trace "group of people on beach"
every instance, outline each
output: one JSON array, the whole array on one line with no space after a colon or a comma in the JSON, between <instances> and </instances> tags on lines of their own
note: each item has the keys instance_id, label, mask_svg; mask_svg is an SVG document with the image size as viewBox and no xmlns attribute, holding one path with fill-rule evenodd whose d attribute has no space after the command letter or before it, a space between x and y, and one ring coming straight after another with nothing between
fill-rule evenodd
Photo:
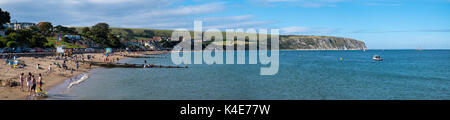
<instances>
[{"instance_id":1,"label":"group of people on beach","mask_svg":"<svg viewBox=\"0 0 450 120\"><path fill-rule=\"evenodd\" d=\"M43 81L41 73L39 73L37 79L35 77L31 72L29 72L25 79L25 77L24 73L21 73L20 76L20 83L19 81L20 86L20 90L25 92L24 89L24 81L26 84L26 90L28 90L29 94L30 95L34 95L38 92L37 89L38 87L39 91L43 91L42 89L44 81L43 83Z\"/></svg>"},{"instance_id":2,"label":"group of people on beach","mask_svg":"<svg viewBox=\"0 0 450 120\"><path fill-rule=\"evenodd\" d=\"M109 55L105 55L106 57L102 60L105 62L112 62L112 63L116 62L120 60L119 58L113 59L115 58L110 59ZM102 57L103 59L103 56ZM100 59L100 58L99 57L99 59Z\"/></svg>"}]
</instances>

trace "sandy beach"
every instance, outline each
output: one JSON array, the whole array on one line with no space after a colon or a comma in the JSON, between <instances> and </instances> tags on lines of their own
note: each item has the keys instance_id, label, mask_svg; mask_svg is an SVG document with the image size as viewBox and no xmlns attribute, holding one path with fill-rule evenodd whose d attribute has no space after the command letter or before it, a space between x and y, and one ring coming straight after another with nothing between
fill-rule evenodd
<instances>
[{"instance_id":1,"label":"sandy beach","mask_svg":"<svg viewBox=\"0 0 450 120\"><path fill-rule=\"evenodd\" d=\"M65 70L57 67L58 66L53 64L56 63L62 64L64 60L58 60L52 59L56 56L49 56L45 57L21 57L17 59L25 61L26 67L22 68L11 68L9 64L4 63L5 59L1 59L2 63L0 65L0 100L24 100L28 95L27 89L26 82L24 82L24 91L20 91L20 86L11 86L5 85L6 81L10 82L13 81L19 83L19 78L21 73L24 73L25 78L30 71L37 78L38 73L42 74L43 82L44 82L43 89L48 90L57 85L62 83L70 78L78 75L82 73L87 72L91 69L98 67L96 66L91 66L87 63L79 62L79 67L76 71L76 62L72 60L66 61L67 66L69 70ZM110 60L114 59L114 61L104 61L105 57L103 53L93 53L75 54L78 56L84 55L85 61L100 62L117 62L117 59L122 60L130 57L123 56L118 52L117 52L109 56ZM128 55L132 56L136 56L150 54L158 54L167 53L167 51L147 51L145 52L132 52ZM89 60L86 59L86 55L90 55L94 57L93 59ZM51 71L47 70L50 64L52 69ZM36 69L38 64L40 64L40 69ZM71 74L72 67L74 70L73 74Z\"/></svg>"}]
</instances>

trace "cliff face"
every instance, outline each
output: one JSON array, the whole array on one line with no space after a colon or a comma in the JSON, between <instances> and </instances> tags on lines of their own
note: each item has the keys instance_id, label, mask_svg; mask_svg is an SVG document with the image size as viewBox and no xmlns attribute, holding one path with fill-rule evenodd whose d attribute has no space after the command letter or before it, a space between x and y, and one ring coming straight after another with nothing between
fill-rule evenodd
<instances>
[{"instance_id":1,"label":"cliff face","mask_svg":"<svg viewBox=\"0 0 450 120\"><path fill-rule=\"evenodd\" d=\"M326 50L356 50L367 49L364 42L358 40L347 38L338 37L322 36L309 36L289 35L280 35L280 49L305 49Z\"/></svg>"}]
</instances>

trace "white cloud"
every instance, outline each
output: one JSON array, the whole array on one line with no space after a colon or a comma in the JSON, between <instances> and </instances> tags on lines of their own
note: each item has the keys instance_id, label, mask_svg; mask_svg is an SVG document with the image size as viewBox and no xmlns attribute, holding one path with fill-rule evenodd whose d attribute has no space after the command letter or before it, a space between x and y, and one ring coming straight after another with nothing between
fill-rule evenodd
<instances>
[{"instance_id":1,"label":"white cloud","mask_svg":"<svg viewBox=\"0 0 450 120\"><path fill-rule=\"evenodd\" d=\"M293 26L289 27L281 28L281 31L288 33L296 33L303 32L307 32L311 29L307 27L297 26Z\"/></svg>"},{"instance_id":2,"label":"white cloud","mask_svg":"<svg viewBox=\"0 0 450 120\"><path fill-rule=\"evenodd\" d=\"M381 3L372 2L368 3L365 3L365 5L372 6L399 6L402 4L398 3Z\"/></svg>"},{"instance_id":3,"label":"white cloud","mask_svg":"<svg viewBox=\"0 0 450 120\"><path fill-rule=\"evenodd\" d=\"M206 3L190 5L184 5L178 0L48 0L44 1L36 0L5 0L0 0L0 8L10 12L13 20L31 22L50 21L55 25L84 26L91 26L100 22L106 22L112 26L131 27L156 27L160 28L169 27L183 26L189 25L186 23L193 21L192 17L196 15L201 15L222 12L225 8L225 4L221 2ZM25 3L37 3L35 4L23 4Z\"/></svg>"},{"instance_id":4,"label":"white cloud","mask_svg":"<svg viewBox=\"0 0 450 120\"><path fill-rule=\"evenodd\" d=\"M133 2L133 0L89 0L85 0L88 2L102 4L107 4L116 3L120 3ZM64 0L67 1L82 1L80 0ZM138 0L134 0L135 1L140 1Z\"/></svg>"},{"instance_id":5,"label":"white cloud","mask_svg":"<svg viewBox=\"0 0 450 120\"><path fill-rule=\"evenodd\" d=\"M189 6L182 6L174 8L170 8L158 10L149 10L142 13L140 14L143 16L153 17L164 16L170 16L187 15L191 15L208 13L212 13L220 11L224 9L224 7L223 3L210 3L206 4Z\"/></svg>"},{"instance_id":6,"label":"white cloud","mask_svg":"<svg viewBox=\"0 0 450 120\"><path fill-rule=\"evenodd\" d=\"M331 6L329 5L322 4L316 3L305 3L300 5L301 7L314 8L319 8L325 6Z\"/></svg>"},{"instance_id":7,"label":"white cloud","mask_svg":"<svg viewBox=\"0 0 450 120\"><path fill-rule=\"evenodd\" d=\"M204 25L204 28L207 29L222 29L237 28L254 27L256 26L268 24L274 23L274 21L246 21L242 22L237 22L224 24L212 25Z\"/></svg>"},{"instance_id":8,"label":"white cloud","mask_svg":"<svg viewBox=\"0 0 450 120\"><path fill-rule=\"evenodd\" d=\"M311 34L326 34L330 33L337 32L337 29L327 28L313 28L301 26L292 26L288 27L285 27L280 29L281 31L281 33L288 34L302 34L306 33Z\"/></svg>"},{"instance_id":9,"label":"white cloud","mask_svg":"<svg viewBox=\"0 0 450 120\"><path fill-rule=\"evenodd\" d=\"M295 2L300 0L265 0L263 1L270 2Z\"/></svg>"},{"instance_id":10,"label":"white cloud","mask_svg":"<svg viewBox=\"0 0 450 120\"><path fill-rule=\"evenodd\" d=\"M255 17L254 15L240 15L236 16L219 16L209 17L205 17L195 18L196 20L201 21L207 22L218 21L222 21L220 22L227 21L237 21L248 20Z\"/></svg>"},{"instance_id":11,"label":"white cloud","mask_svg":"<svg viewBox=\"0 0 450 120\"><path fill-rule=\"evenodd\" d=\"M251 20L257 17L254 15L246 15L220 16L219 14L223 12L227 9L226 2L205 2L190 4L184 4L182 0L49 0L45 1L31 0L16 0L16 1L3 4L0 1L0 7L10 12L14 20L26 22L34 22L47 21L51 22L55 25L80 26L91 26L103 21L114 27L147 28L164 29L170 29L181 28L192 29L194 20L203 20L205 28L234 28L251 27L265 25L269 23L275 23L272 21L259 21ZM23 4L26 3L35 3L39 2L39 4Z\"/></svg>"},{"instance_id":12,"label":"white cloud","mask_svg":"<svg viewBox=\"0 0 450 120\"><path fill-rule=\"evenodd\" d=\"M358 4L356 5L375 6L398 6L402 5L401 3L406 1L407 2L406 0L249 0L254 2L252 3L257 3L261 4L265 6L297 6L307 8L313 8L332 7L337 7L339 4L344 3L350 3L350 2Z\"/></svg>"},{"instance_id":13,"label":"white cloud","mask_svg":"<svg viewBox=\"0 0 450 120\"><path fill-rule=\"evenodd\" d=\"M329 7L333 7L337 6L336 4L338 3L348 1L346 0L250 0L254 2L254 3L258 3L261 4L265 6L296 6L308 8L312 8Z\"/></svg>"}]
</instances>

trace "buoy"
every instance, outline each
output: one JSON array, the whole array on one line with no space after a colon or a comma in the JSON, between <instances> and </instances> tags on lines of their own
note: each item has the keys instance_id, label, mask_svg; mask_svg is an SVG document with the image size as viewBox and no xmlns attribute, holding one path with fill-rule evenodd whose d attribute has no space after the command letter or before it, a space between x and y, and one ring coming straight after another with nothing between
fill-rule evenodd
<instances>
[{"instance_id":1,"label":"buoy","mask_svg":"<svg viewBox=\"0 0 450 120\"><path fill-rule=\"evenodd\" d=\"M342 61L343 59L341 56L339 60Z\"/></svg>"}]
</instances>

